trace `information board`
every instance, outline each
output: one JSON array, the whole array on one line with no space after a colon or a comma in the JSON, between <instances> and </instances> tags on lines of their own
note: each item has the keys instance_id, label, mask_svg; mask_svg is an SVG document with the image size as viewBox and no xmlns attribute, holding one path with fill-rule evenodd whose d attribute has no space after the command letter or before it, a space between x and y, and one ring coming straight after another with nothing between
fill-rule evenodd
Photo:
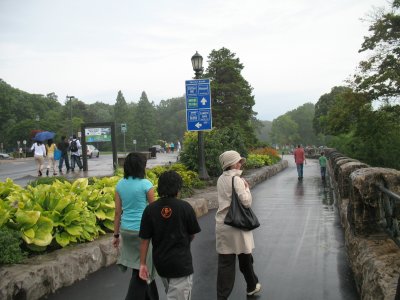
<instances>
[{"instance_id":1,"label":"information board","mask_svg":"<svg viewBox=\"0 0 400 300\"><path fill-rule=\"evenodd\" d=\"M87 143L96 142L107 142L111 141L111 128L85 128L85 138Z\"/></svg>"},{"instance_id":2,"label":"information board","mask_svg":"<svg viewBox=\"0 0 400 300\"><path fill-rule=\"evenodd\" d=\"M211 130L212 128L211 96L210 85L210 79L197 79L193 80L186 80L186 111L187 131L196 131Z\"/></svg>"}]
</instances>

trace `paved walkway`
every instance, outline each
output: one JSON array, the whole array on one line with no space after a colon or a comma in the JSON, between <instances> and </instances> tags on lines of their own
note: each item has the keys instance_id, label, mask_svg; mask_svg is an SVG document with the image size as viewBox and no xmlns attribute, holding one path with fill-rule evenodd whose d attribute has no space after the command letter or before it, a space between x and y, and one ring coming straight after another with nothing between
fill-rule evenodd
<instances>
[{"instance_id":1,"label":"paved walkway","mask_svg":"<svg viewBox=\"0 0 400 300\"><path fill-rule=\"evenodd\" d=\"M256 299L290 300L294 299L305 300L318 300L359 299L351 271L348 264L344 244L343 232L329 186L322 184L319 175L319 168L316 160L308 160L309 163L305 166L303 182L298 182L296 169L289 156L290 166L284 171L255 187L252 191L254 200L253 207L261 222L261 227L254 231L256 247L254 253L255 269L263 286L262 292ZM216 299L216 287L217 255L215 251L215 209L199 219L202 232L197 235L192 245L195 272L192 300L209 300ZM83 300L96 299L124 299L128 286L130 274L119 272L116 266L100 270L86 279L71 286L61 289L45 299L79 299ZM244 280L237 267L236 274L236 282L230 300L246 299ZM166 298L161 283L157 281L161 300Z\"/></svg>"}]
</instances>

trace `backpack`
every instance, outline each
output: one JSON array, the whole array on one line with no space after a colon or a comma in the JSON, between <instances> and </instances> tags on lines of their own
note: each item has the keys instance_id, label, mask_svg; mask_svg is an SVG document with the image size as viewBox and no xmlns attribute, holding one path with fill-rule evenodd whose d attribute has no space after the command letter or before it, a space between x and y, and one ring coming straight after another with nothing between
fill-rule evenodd
<instances>
[{"instance_id":1,"label":"backpack","mask_svg":"<svg viewBox=\"0 0 400 300\"><path fill-rule=\"evenodd\" d=\"M70 151L73 152L77 152L78 150L78 148L76 140L72 140L70 146Z\"/></svg>"}]
</instances>

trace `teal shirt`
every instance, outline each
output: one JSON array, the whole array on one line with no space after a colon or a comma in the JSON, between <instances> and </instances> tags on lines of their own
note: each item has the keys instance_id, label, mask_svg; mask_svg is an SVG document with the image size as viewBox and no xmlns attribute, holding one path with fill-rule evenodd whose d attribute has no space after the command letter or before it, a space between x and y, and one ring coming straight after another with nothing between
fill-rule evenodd
<instances>
[{"instance_id":1,"label":"teal shirt","mask_svg":"<svg viewBox=\"0 0 400 300\"><path fill-rule=\"evenodd\" d=\"M326 167L327 162L327 158L324 156L320 156L319 159L319 163L321 167Z\"/></svg>"},{"instance_id":2,"label":"teal shirt","mask_svg":"<svg viewBox=\"0 0 400 300\"><path fill-rule=\"evenodd\" d=\"M144 210L147 205L147 194L149 190L153 187L152 183L147 179L134 178L130 177L127 179L123 178L117 183L116 190L120 197L122 206L121 227L122 229L139 231L142 215Z\"/></svg>"}]
</instances>

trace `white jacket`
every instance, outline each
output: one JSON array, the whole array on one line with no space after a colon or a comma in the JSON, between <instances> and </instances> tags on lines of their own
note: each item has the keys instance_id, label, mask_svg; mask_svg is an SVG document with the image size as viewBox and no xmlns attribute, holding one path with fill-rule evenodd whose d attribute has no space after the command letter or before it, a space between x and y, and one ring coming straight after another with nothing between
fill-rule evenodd
<instances>
[{"instance_id":1,"label":"white jacket","mask_svg":"<svg viewBox=\"0 0 400 300\"><path fill-rule=\"evenodd\" d=\"M252 197L249 188L246 188L244 182L240 177L242 170L233 169L232 170L224 171L217 181L218 201L218 209L215 217L216 221L216 249L219 254L239 254L243 253L250 254L254 248L254 240L252 231L244 231L224 224L224 220L231 204L232 190L232 176L237 176L234 180L235 189L238 195L240 200L245 207L250 207L252 203Z\"/></svg>"},{"instance_id":2,"label":"white jacket","mask_svg":"<svg viewBox=\"0 0 400 300\"><path fill-rule=\"evenodd\" d=\"M31 151L34 151L34 156L44 156L42 157L46 156L46 149L44 144L39 145L36 143L34 143L31 147Z\"/></svg>"}]
</instances>

